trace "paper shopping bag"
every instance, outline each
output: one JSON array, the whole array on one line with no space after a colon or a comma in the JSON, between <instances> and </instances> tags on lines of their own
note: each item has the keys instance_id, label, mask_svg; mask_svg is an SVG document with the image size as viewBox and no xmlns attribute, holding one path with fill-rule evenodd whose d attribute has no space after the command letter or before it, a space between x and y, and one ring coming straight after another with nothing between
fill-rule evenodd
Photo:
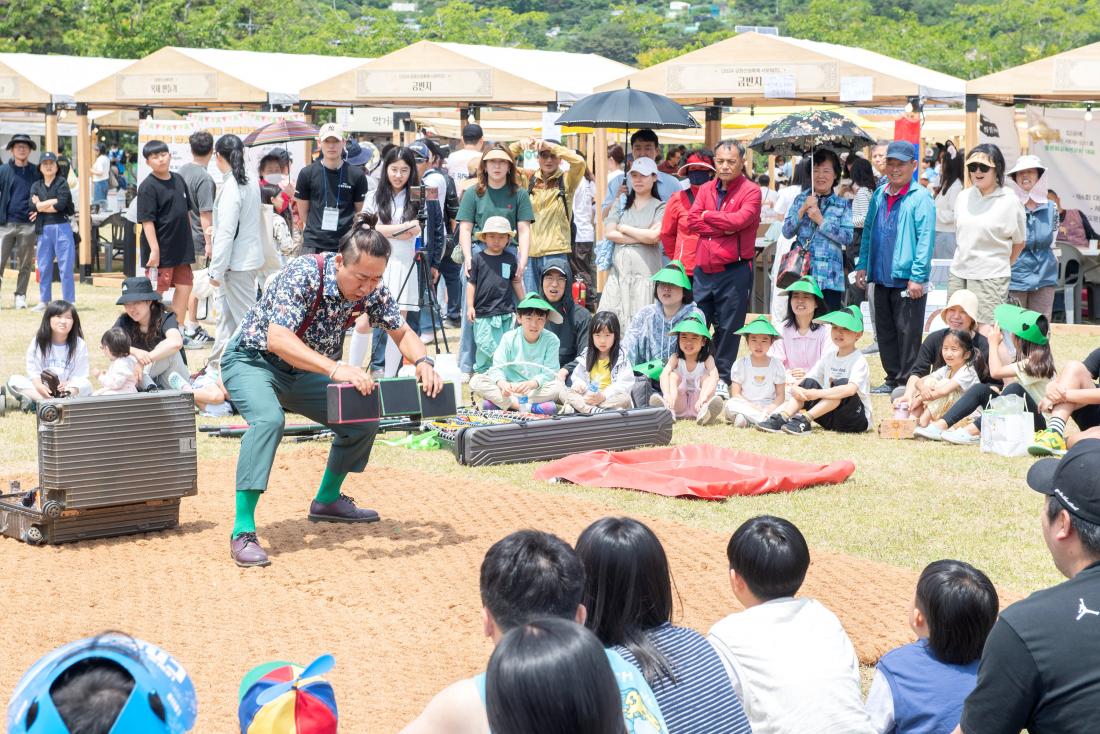
<instances>
[{"instance_id":1,"label":"paper shopping bag","mask_svg":"<svg viewBox=\"0 0 1100 734\"><path fill-rule=\"evenodd\" d=\"M980 448L983 453L991 453L1007 457L1024 456L1028 454L1027 450L1033 439L1034 431L1034 418L1032 413L1013 413L1005 414L994 411L986 410L982 416Z\"/></svg>"}]
</instances>

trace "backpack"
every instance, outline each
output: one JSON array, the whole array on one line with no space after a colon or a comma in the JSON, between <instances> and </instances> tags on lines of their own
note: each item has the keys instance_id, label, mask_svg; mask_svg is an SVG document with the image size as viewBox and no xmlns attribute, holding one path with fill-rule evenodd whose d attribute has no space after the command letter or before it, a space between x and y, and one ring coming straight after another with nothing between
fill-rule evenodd
<instances>
[{"instance_id":1,"label":"backpack","mask_svg":"<svg viewBox=\"0 0 1100 734\"><path fill-rule=\"evenodd\" d=\"M454 179L444 170L440 168L433 168L426 171L425 176L432 173L437 173L445 178L446 186L445 202L443 202L444 224L446 239L446 244L443 255L444 258L451 258L457 244L457 229L452 226L452 222L456 221L460 203Z\"/></svg>"},{"instance_id":2,"label":"backpack","mask_svg":"<svg viewBox=\"0 0 1100 734\"><path fill-rule=\"evenodd\" d=\"M570 249L575 249L577 229L572 213L571 208L567 200L563 174L557 177L558 193L563 205L570 227ZM534 186L536 182L536 177L531 174L528 185L528 191L529 195L533 194Z\"/></svg>"}]
</instances>

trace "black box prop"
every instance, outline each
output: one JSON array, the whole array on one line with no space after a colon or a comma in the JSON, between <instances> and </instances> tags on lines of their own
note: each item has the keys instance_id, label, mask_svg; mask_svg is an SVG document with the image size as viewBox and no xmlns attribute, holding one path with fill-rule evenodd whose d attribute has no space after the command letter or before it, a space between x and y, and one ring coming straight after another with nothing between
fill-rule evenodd
<instances>
[{"instance_id":1,"label":"black box prop","mask_svg":"<svg viewBox=\"0 0 1100 734\"><path fill-rule=\"evenodd\" d=\"M35 543L56 543L164 529L178 526L180 498L197 494L197 451L193 395L174 391L40 401L37 411L39 485L35 503L25 508L19 495L0 495L0 534Z\"/></svg>"},{"instance_id":2,"label":"black box prop","mask_svg":"<svg viewBox=\"0 0 1100 734\"><path fill-rule=\"evenodd\" d=\"M439 395L433 398L425 394L415 379L410 377L377 380L377 388L367 395L363 395L350 383L330 383L327 388L327 414L329 423L338 424L377 422L384 417L407 416L419 416L424 419L452 416L457 412L454 393L446 384Z\"/></svg>"}]
</instances>

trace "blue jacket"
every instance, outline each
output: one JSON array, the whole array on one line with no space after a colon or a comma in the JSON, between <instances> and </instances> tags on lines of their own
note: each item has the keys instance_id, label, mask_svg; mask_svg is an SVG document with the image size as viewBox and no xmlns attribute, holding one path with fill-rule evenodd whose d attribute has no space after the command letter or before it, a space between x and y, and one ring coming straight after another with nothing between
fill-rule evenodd
<instances>
[{"instance_id":1,"label":"blue jacket","mask_svg":"<svg viewBox=\"0 0 1100 734\"><path fill-rule=\"evenodd\" d=\"M936 213L934 202L926 188L911 183L909 189L898 204L898 239L895 246L891 274L896 279L924 283L929 281L935 234ZM885 198L887 185L877 187L870 203L862 236L859 258L856 269L870 272L873 267L872 232L879 208L886 206Z\"/></svg>"},{"instance_id":2,"label":"blue jacket","mask_svg":"<svg viewBox=\"0 0 1100 734\"><path fill-rule=\"evenodd\" d=\"M1059 221L1057 209L1053 202L1048 202L1044 205L1033 209L1026 208L1027 238L1025 247L1017 261L1012 265L1010 285L1010 290L1029 292L1045 287L1057 285L1058 276L1058 261L1052 246L1059 227Z\"/></svg>"}]
</instances>

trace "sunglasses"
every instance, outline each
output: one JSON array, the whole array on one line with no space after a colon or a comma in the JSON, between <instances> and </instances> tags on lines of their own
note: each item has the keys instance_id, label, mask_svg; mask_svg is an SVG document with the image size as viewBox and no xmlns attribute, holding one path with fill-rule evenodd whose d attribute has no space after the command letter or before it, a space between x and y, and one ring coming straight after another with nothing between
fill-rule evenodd
<instances>
[{"instance_id":1,"label":"sunglasses","mask_svg":"<svg viewBox=\"0 0 1100 734\"><path fill-rule=\"evenodd\" d=\"M540 151L538 155L539 158L544 159L556 158L557 157L553 152L549 151Z\"/></svg>"},{"instance_id":2,"label":"sunglasses","mask_svg":"<svg viewBox=\"0 0 1100 734\"><path fill-rule=\"evenodd\" d=\"M982 163L972 162L967 165L967 168L970 173L979 172L986 173L991 170L991 166Z\"/></svg>"}]
</instances>

